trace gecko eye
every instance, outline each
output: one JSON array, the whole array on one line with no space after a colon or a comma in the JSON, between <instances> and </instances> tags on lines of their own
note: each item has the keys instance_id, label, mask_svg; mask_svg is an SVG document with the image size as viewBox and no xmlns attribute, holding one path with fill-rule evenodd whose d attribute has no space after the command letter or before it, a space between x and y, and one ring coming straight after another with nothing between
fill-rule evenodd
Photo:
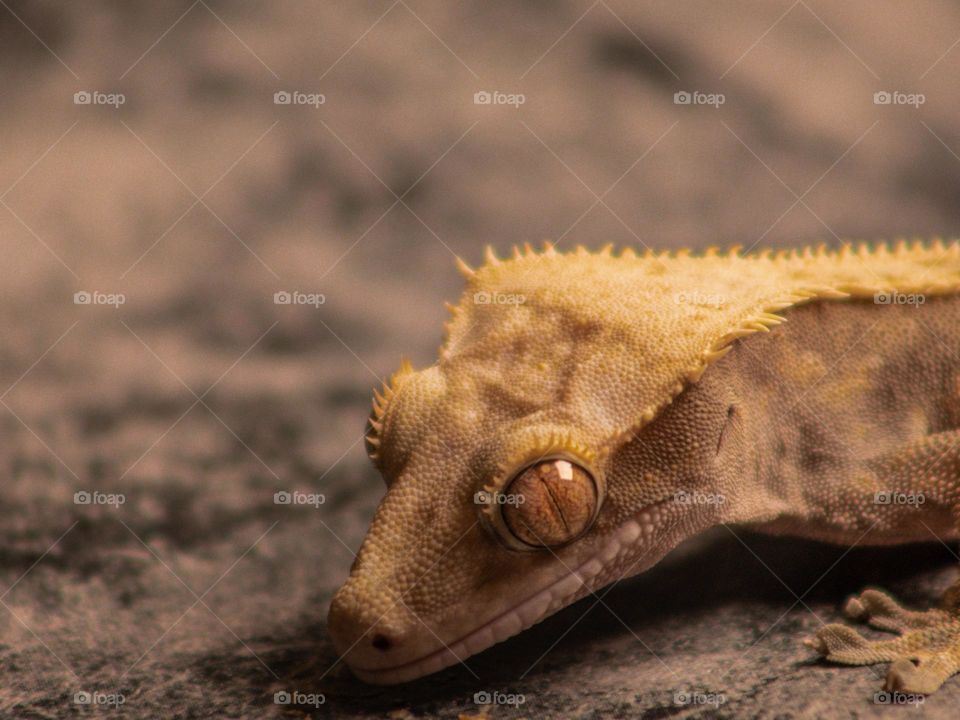
<instances>
[{"instance_id":1,"label":"gecko eye","mask_svg":"<svg viewBox=\"0 0 960 720\"><path fill-rule=\"evenodd\" d=\"M522 543L533 547L556 546L571 542L585 532L596 517L600 500L597 482L587 470L566 459L548 459L524 468L510 483L504 493L507 499L502 508L502 516L507 529Z\"/></svg>"}]
</instances>

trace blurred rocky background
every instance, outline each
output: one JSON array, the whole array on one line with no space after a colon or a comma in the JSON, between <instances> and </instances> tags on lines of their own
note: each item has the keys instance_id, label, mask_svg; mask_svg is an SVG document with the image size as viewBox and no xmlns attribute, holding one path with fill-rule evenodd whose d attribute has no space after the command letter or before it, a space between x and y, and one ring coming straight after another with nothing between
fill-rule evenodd
<instances>
[{"instance_id":1,"label":"blurred rocky background","mask_svg":"<svg viewBox=\"0 0 960 720\"><path fill-rule=\"evenodd\" d=\"M462 291L453 255L478 263L487 242L504 254L515 243L553 239L562 247L785 246L808 242L956 234L960 219L959 6L950 2L705 2L388 0L339 2L256 1L2 0L0 10L0 283L3 342L0 348L0 503L0 714L4 717L392 717L881 717L874 700L885 669L828 667L814 661L799 639L836 618L844 596L868 583L885 584L921 606L931 601L954 573L949 547L854 551L720 530L643 577L619 584L598 606L591 597L517 638L440 675L400 688L364 687L339 664L325 633L325 612L384 488L364 457L362 438L371 389L407 355L419 366L433 361L449 301ZM953 717L960 692L955 680L921 708L926 717ZM482 706L474 701L482 691L524 695L522 705ZM323 505L276 503L281 492L324 495Z\"/></svg>"}]
</instances>

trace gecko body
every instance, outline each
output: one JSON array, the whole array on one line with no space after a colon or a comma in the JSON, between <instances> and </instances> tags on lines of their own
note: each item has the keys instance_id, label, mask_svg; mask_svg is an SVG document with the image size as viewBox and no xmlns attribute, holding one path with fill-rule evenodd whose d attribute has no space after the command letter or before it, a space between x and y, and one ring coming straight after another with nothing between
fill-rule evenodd
<instances>
[{"instance_id":1,"label":"gecko body","mask_svg":"<svg viewBox=\"0 0 960 720\"><path fill-rule=\"evenodd\" d=\"M348 579L332 601L329 626L335 645L356 675L375 684L407 681L462 661L612 582L645 571L682 541L714 525L729 524L843 544L886 544L957 539L960 517L960 246L936 241L761 252L650 253L517 250L510 261L492 255L475 271L461 264L469 286L453 313L438 363L417 372L405 364L375 397L368 448L388 487ZM960 616L956 588L946 593L943 608L923 612L905 611L884 593L871 589L847 601L847 616L899 634L888 640L870 642L846 625L824 625L807 644L830 660L854 665L890 661L886 689L931 693L960 668Z\"/></svg>"}]
</instances>

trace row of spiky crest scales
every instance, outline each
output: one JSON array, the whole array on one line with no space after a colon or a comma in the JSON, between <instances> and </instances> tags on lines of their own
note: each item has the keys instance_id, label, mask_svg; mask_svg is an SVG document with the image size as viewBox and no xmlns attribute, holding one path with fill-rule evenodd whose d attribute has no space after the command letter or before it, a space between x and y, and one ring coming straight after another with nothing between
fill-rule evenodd
<instances>
[{"instance_id":1,"label":"row of spiky crest scales","mask_svg":"<svg viewBox=\"0 0 960 720\"><path fill-rule=\"evenodd\" d=\"M414 372L413 366L407 358L401 358L400 368L386 380L382 382L382 390L374 389L372 403L372 412L369 418L370 429L365 437L365 441L369 458L379 467L380 453L385 412L387 405L396 393L402 377Z\"/></svg>"},{"instance_id":2,"label":"row of spiky crest scales","mask_svg":"<svg viewBox=\"0 0 960 720\"><path fill-rule=\"evenodd\" d=\"M456 258L457 267L472 287L476 287L484 270L494 270L509 262L567 258L608 258L630 262L653 264L664 261L674 264L704 259L733 264L741 262L760 263L769 262L771 270L784 271L795 266L821 267L822 263L856 266L866 270L868 259L877 262L930 256L930 266L934 265L945 257L960 258L960 242L955 240L947 243L940 237L926 241L920 238L867 242L845 242L834 248L822 243L797 248L781 249L765 248L743 254L742 246L736 245L723 250L714 245L697 252L685 248L657 251L647 248L639 254L633 247L623 247L617 255L612 244L606 244L594 253L580 244L568 253L560 253L550 241L544 242L542 251L538 252L528 242L521 247L513 246L511 259L499 259L490 245L485 248L483 265L476 269L471 268L460 257ZM704 364L689 370L689 379L696 382L706 365L722 356L722 352L733 340L784 322L784 318L774 313L796 304L813 299L844 299L852 294L861 296L892 288L879 286L869 272L863 272L860 282L847 278L840 287L832 287L811 281L805 288L794 287L780 297L772 299L753 316L745 318L740 326L731 329L718 344L704 350ZM445 326L441 358L446 357L453 324L462 308L446 303L451 316ZM944 282L916 289L935 293L944 291ZM958 283L952 276L947 282L952 290Z\"/></svg>"},{"instance_id":3,"label":"row of spiky crest scales","mask_svg":"<svg viewBox=\"0 0 960 720\"><path fill-rule=\"evenodd\" d=\"M920 251L941 251L960 256L960 244L957 240L946 242L939 237L928 240L917 238L910 239L898 238L891 242L883 240L871 241L844 241L836 248L822 242L797 248L764 248L746 253L742 253L743 245L734 245L722 250L719 246L709 246L698 252L685 247L658 251L648 248L639 253L633 247L625 246L617 254L613 243L604 244L597 252L592 252L582 245L577 245L571 252L563 253L557 250L555 244L545 240L539 253L528 241L521 246L512 246L511 258L500 259L491 246L487 245L484 250L485 266L497 266L508 260L537 257L553 257L558 255L615 257L634 259L701 257L737 257L745 259L789 260L799 258L869 256L886 255L903 256ZM456 255L456 266L466 279L474 279L477 271Z\"/></svg>"},{"instance_id":4,"label":"row of spiky crest scales","mask_svg":"<svg viewBox=\"0 0 960 720\"><path fill-rule=\"evenodd\" d=\"M674 397L683 390L685 382L697 382L708 366L719 360L730 350L734 341L756 332L767 332L769 328L785 321L779 311L812 299L844 299L853 294L860 296L874 292L879 286L864 271L859 278L856 271L870 259L877 262L908 260L918 266L914 269L931 268L944 258L952 258L951 270L930 288L934 292L944 292L944 277L952 293L960 284L960 273L952 269L960 255L960 244L936 238L929 241L900 239L893 242L849 242L832 249L825 243L793 249L765 249L744 254L740 245L722 251L714 246L697 253L687 249L656 251L648 249L640 253L627 246L616 255L611 243L592 253L581 245L566 253L559 252L552 243L546 242L539 253L529 243L513 248L512 258L500 260L490 246L485 247L485 264L475 271L458 257L456 265L474 289L483 270L495 270L506 263L565 258L609 258L624 262L655 263L662 260L673 264L701 258L724 263L770 263L771 272L798 267L832 267L834 263L854 268L854 272L848 272L841 287L808 283L803 286L794 285L771 297L704 348L678 379L671 392ZM385 407L402 376L413 371L408 362L384 386L383 394L375 393L368 447L374 460L378 462ZM653 418L662 406L673 398L664 398L663 402L641 409L638 422L626 431L634 432ZM441 362L448 348L451 327L463 308L447 303L451 316L445 327L445 339L441 354Z\"/></svg>"}]
</instances>

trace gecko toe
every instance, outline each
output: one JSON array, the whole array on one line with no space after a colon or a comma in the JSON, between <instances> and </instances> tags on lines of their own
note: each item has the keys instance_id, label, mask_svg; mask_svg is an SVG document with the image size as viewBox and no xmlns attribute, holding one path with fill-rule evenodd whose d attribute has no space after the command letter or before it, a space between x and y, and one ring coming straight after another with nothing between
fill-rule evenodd
<instances>
[{"instance_id":1,"label":"gecko toe","mask_svg":"<svg viewBox=\"0 0 960 720\"><path fill-rule=\"evenodd\" d=\"M809 636L803 639L803 643L806 647L810 648L820 655L828 655L828 645L817 635L812 636Z\"/></svg>"},{"instance_id":2,"label":"gecko toe","mask_svg":"<svg viewBox=\"0 0 960 720\"><path fill-rule=\"evenodd\" d=\"M871 650L871 642L854 629L844 625L834 623L826 625L819 629L815 636L807 645L831 661L847 664L864 664L868 662L877 662L881 660L867 660Z\"/></svg>"},{"instance_id":3,"label":"gecko toe","mask_svg":"<svg viewBox=\"0 0 960 720\"><path fill-rule=\"evenodd\" d=\"M904 608L891 596L879 590L867 589L858 596L851 596L845 604L843 612L849 619L866 623L875 628L883 631L900 633L913 629L919 629L945 623L949 618L945 611L933 610L922 612L912 611Z\"/></svg>"},{"instance_id":4,"label":"gecko toe","mask_svg":"<svg viewBox=\"0 0 960 720\"><path fill-rule=\"evenodd\" d=\"M868 617L868 611L859 597L855 596L848 597L843 609L844 615L851 620L862 621Z\"/></svg>"},{"instance_id":5,"label":"gecko toe","mask_svg":"<svg viewBox=\"0 0 960 720\"><path fill-rule=\"evenodd\" d=\"M924 663L918 664L906 658L902 658L891 664L883 688L887 692L930 694L936 691L952 673L948 667L935 659Z\"/></svg>"},{"instance_id":6,"label":"gecko toe","mask_svg":"<svg viewBox=\"0 0 960 720\"><path fill-rule=\"evenodd\" d=\"M867 665L883 662L892 662L883 687L888 692L927 694L934 692L950 677L960 670L960 615L937 609L922 612L905 609L889 595L877 590L869 590L848 599L844 608L845 615L851 619L866 622L872 627L896 633L897 637L879 640L869 640L852 628L841 624L828 624L819 629L815 637L807 639L805 643L829 661L849 665Z\"/></svg>"}]
</instances>

